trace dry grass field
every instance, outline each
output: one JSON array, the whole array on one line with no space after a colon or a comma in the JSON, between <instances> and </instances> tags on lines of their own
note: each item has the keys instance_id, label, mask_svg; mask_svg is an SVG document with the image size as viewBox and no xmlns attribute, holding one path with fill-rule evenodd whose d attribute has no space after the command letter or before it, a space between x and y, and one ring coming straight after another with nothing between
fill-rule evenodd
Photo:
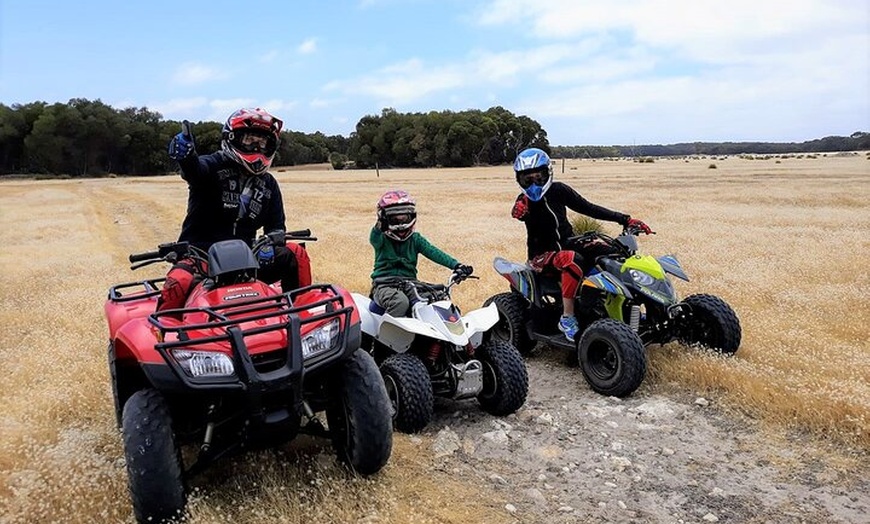
<instances>
[{"instance_id":1,"label":"dry grass field","mask_svg":"<svg viewBox=\"0 0 870 524\"><path fill-rule=\"evenodd\" d=\"M706 291L730 302L742 321L743 345L734 358L722 359L672 345L650 349L650 372L640 394L673 388L705 396L780 433L829 443L831 451L864 455L870 451L870 245L870 159L862 155L775 159L657 159L654 164L623 161L570 161L555 174L592 201L645 220L659 234L640 239L642 251L655 255L675 253L693 281L676 285L682 295ZM125 257L176 238L186 203L186 187L178 176L44 181L0 181L0 523L47 522L131 522L120 436L115 429L107 364L103 302L110 285L160 275L166 269L153 266L132 274ZM454 298L463 308L477 308L488 296L508 289L490 266L495 255L521 261L525 252L523 226L509 217L517 189L509 167L440 170L347 171L295 170L277 173L285 201L289 229L310 228L320 240L309 245L316 281L335 282L360 293L368 290L373 253L366 240L374 218L374 204L384 190L401 186L418 198L418 231L463 262L474 266L481 279L457 287ZM316 443L297 442L278 453L268 452L235 460L208 473L198 482L190 506L191 522L439 522L511 522L498 499L436 467L410 436L396 435L393 456L383 473L371 479L356 478L334 464ZM422 259L420 278L443 282L449 272Z\"/></svg>"}]
</instances>

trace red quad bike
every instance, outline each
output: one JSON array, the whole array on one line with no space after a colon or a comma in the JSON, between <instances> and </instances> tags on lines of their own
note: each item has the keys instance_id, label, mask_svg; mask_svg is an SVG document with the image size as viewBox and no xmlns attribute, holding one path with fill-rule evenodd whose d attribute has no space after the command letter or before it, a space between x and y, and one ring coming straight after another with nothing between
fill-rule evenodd
<instances>
[{"instance_id":1,"label":"red quad bike","mask_svg":"<svg viewBox=\"0 0 870 524\"><path fill-rule=\"evenodd\" d=\"M127 471L135 516L139 522L158 522L181 516L186 501L186 480L219 458L250 449L276 447L303 433L330 438L338 457L361 475L375 474L387 463L393 443L390 403L377 366L369 354L359 349L361 338L360 319L349 292L335 285L319 284L283 291L278 284L268 285L255 278L259 265L253 252L287 241L317 240L306 230L259 238L252 249L240 239L215 243L207 253L184 242L162 244L156 251L129 256L133 269L160 262L172 263L186 257L207 265L207 271L198 270L199 281L192 289L184 308L155 312L163 278L116 285L110 289L105 309L109 330L108 356L117 421L123 435ZM181 446L192 448L190 460L182 460ZM328 428L315 415L324 410Z\"/></svg>"}]
</instances>

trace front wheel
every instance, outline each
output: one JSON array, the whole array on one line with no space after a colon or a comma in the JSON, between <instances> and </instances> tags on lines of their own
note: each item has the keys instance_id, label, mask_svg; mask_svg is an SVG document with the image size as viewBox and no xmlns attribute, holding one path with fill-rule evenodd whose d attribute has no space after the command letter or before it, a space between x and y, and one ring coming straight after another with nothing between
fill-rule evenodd
<instances>
[{"instance_id":1,"label":"front wheel","mask_svg":"<svg viewBox=\"0 0 870 524\"><path fill-rule=\"evenodd\" d=\"M528 391L528 374L521 355L515 347L505 342L497 340L492 340L476 349L475 354L483 366L483 388L477 398L482 408L489 413L498 416L503 416L516 412L525 402Z\"/></svg>"},{"instance_id":2,"label":"front wheel","mask_svg":"<svg viewBox=\"0 0 870 524\"><path fill-rule=\"evenodd\" d=\"M494 302L499 312L499 322L489 331L494 339L503 341L512 345L523 355L530 355L535 348L536 342L530 339L526 331L525 325L527 318L526 314L527 302L523 296L513 292L508 292L495 295L486 300L483 305L485 307Z\"/></svg>"},{"instance_id":3,"label":"front wheel","mask_svg":"<svg viewBox=\"0 0 870 524\"><path fill-rule=\"evenodd\" d=\"M634 331L624 323L611 319L603 319L594 322L584 331L578 343L577 354L584 378L593 390L603 395L621 397L628 396L638 388L644 379L646 370L646 354L642 341Z\"/></svg>"},{"instance_id":4,"label":"front wheel","mask_svg":"<svg viewBox=\"0 0 870 524\"><path fill-rule=\"evenodd\" d=\"M681 342L689 345L698 344L726 355L733 355L738 349L741 341L742 333L738 317L732 308L723 300L717 296L706 294L697 294L686 297L684 303L690 306L691 314L679 338Z\"/></svg>"},{"instance_id":5,"label":"front wheel","mask_svg":"<svg viewBox=\"0 0 870 524\"><path fill-rule=\"evenodd\" d=\"M340 460L351 466L354 471L363 475L369 475L378 472L386 463L391 455L392 445L392 425L387 394L376 364L370 355L359 349L342 364L334 397L326 411L328 425L333 446Z\"/></svg>"},{"instance_id":6,"label":"front wheel","mask_svg":"<svg viewBox=\"0 0 870 524\"><path fill-rule=\"evenodd\" d=\"M137 522L163 522L181 518L185 504L185 490L182 477L182 464L179 449L175 440L171 415L165 399L154 388L136 391L125 403L122 416L122 430L129 489Z\"/></svg>"},{"instance_id":7,"label":"front wheel","mask_svg":"<svg viewBox=\"0 0 870 524\"><path fill-rule=\"evenodd\" d=\"M406 433L415 433L421 431L431 420L434 410L434 396L430 376L425 364L416 356L405 353L391 355L381 364L380 369L392 409L393 423L397 430Z\"/></svg>"}]
</instances>

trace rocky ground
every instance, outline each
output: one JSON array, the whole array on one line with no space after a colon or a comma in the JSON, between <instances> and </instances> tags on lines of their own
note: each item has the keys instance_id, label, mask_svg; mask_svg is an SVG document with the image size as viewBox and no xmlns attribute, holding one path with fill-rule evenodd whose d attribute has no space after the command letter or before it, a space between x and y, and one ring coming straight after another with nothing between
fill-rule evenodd
<instances>
[{"instance_id":1,"label":"rocky ground","mask_svg":"<svg viewBox=\"0 0 870 524\"><path fill-rule=\"evenodd\" d=\"M480 411L475 402L437 401L435 419L422 435L410 437L417 445L430 446L440 469L479 483L505 501L504 510L520 522L561 523L577 522L644 523L766 522L785 523L870 523L870 489L867 450L832 456L832 447L799 435L780 435L717 407L716 398L705 398L674 387L643 387L628 399L607 398L593 393L585 384L578 368L568 368L556 350L548 350L529 360L530 392L526 405L516 414L498 420Z\"/></svg>"}]
</instances>

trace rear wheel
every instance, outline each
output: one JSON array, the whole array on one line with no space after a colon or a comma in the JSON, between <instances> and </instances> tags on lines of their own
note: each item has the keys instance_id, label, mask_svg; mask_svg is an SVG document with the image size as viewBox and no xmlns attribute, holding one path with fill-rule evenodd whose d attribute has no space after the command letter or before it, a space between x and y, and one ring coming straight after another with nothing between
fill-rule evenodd
<instances>
[{"instance_id":1,"label":"rear wheel","mask_svg":"<svg viewBox=\"0 0 870 524\"><path fill-rule=\"evenodd\" d=\"M387 395L376 364L370 355L358 349L343 364L339 377L339 382L332 400L326 411L328 425L333 446L340 460L350 465L355 472L364 475L377 473L386 463L391 455L392 443L392 427Z\"/></svg>"},{"instance_id":2,"label":"rear wheel","mask_svg":"<svg viewBox=\"0 0 870 524\"><path fill-rule=\"evenodd\" d=\"M522 358L517 349L508 343L498 340L492 340L476 349L475 354L483 366L483 388L477 397L479 402L484 410L496 416L503 416L516 412L525 402L528 391L528 374Z\"/></svg>"},{"instance_id":3,"label":"rear wheel","mask_svg":"<svg viewBox=\"0 0 870 524\"><path fill-rule=\"evenodd\" d=\"M485 307L494 302L499 312L499 321L490 331L493 338L511 344L523 355L531 354L536 344L528 335L525 328L526 318L527 300L517 293L509 292L495 295L486 300L483 305Z\"/></svg>"},{"instance_id":4,"label":"rear wheel","mask_svg":"<svg viewBox=\"0 0 870 524\"><path fill-rule=\"evenodd\" d=\"M644 379L646 370L646 354L642 341L626 324L612 319L604 319L593 322L582 334L577 345L577 356L585 379L593 390L604 395L620 397L628 396L638 388Z\"/></svg>"},{"instance_id":5,"label":"rear wheel","mask_svg":"<svg viewBox=\"0 0 870 524\"><path fill-rule=\"evenodd\" d=\"M179 449L175 440L171 415L167 403L159 392L153 389L136 391L125 403L122 418L122 429L129 488L137 522L161 522L181 518L185 503L185 490L182 477L183 468Z\"/></svg>"},{"instance_id":6,"label":"rear wheel","mask_svg":"<svg viewBox=\"0 0 870 524\"><path fill-rule=\"evenodd\" d=\"M726 355L732 355L738 350L741 340L742 332L738 317L732 308L722 299L713 295L705 294L697 294L687 297L683 302L691 307L691 314L680 338L681 342L688 344L697 344Z\"/></svg>"},{"instance_id":7,"label":"rear wheel","mask_svg":"<svg viewBox=\"0 0 870 524\"><path fill-rule=\"evenodd\" d=\"M425 364L416 356L405 353L391 355L381 364L380 369L392 409L393 423L396 429L405 433L415 433L421 431L431 420L434 410L434 396L430 376Z\"/></svg>"}]
</instances>

